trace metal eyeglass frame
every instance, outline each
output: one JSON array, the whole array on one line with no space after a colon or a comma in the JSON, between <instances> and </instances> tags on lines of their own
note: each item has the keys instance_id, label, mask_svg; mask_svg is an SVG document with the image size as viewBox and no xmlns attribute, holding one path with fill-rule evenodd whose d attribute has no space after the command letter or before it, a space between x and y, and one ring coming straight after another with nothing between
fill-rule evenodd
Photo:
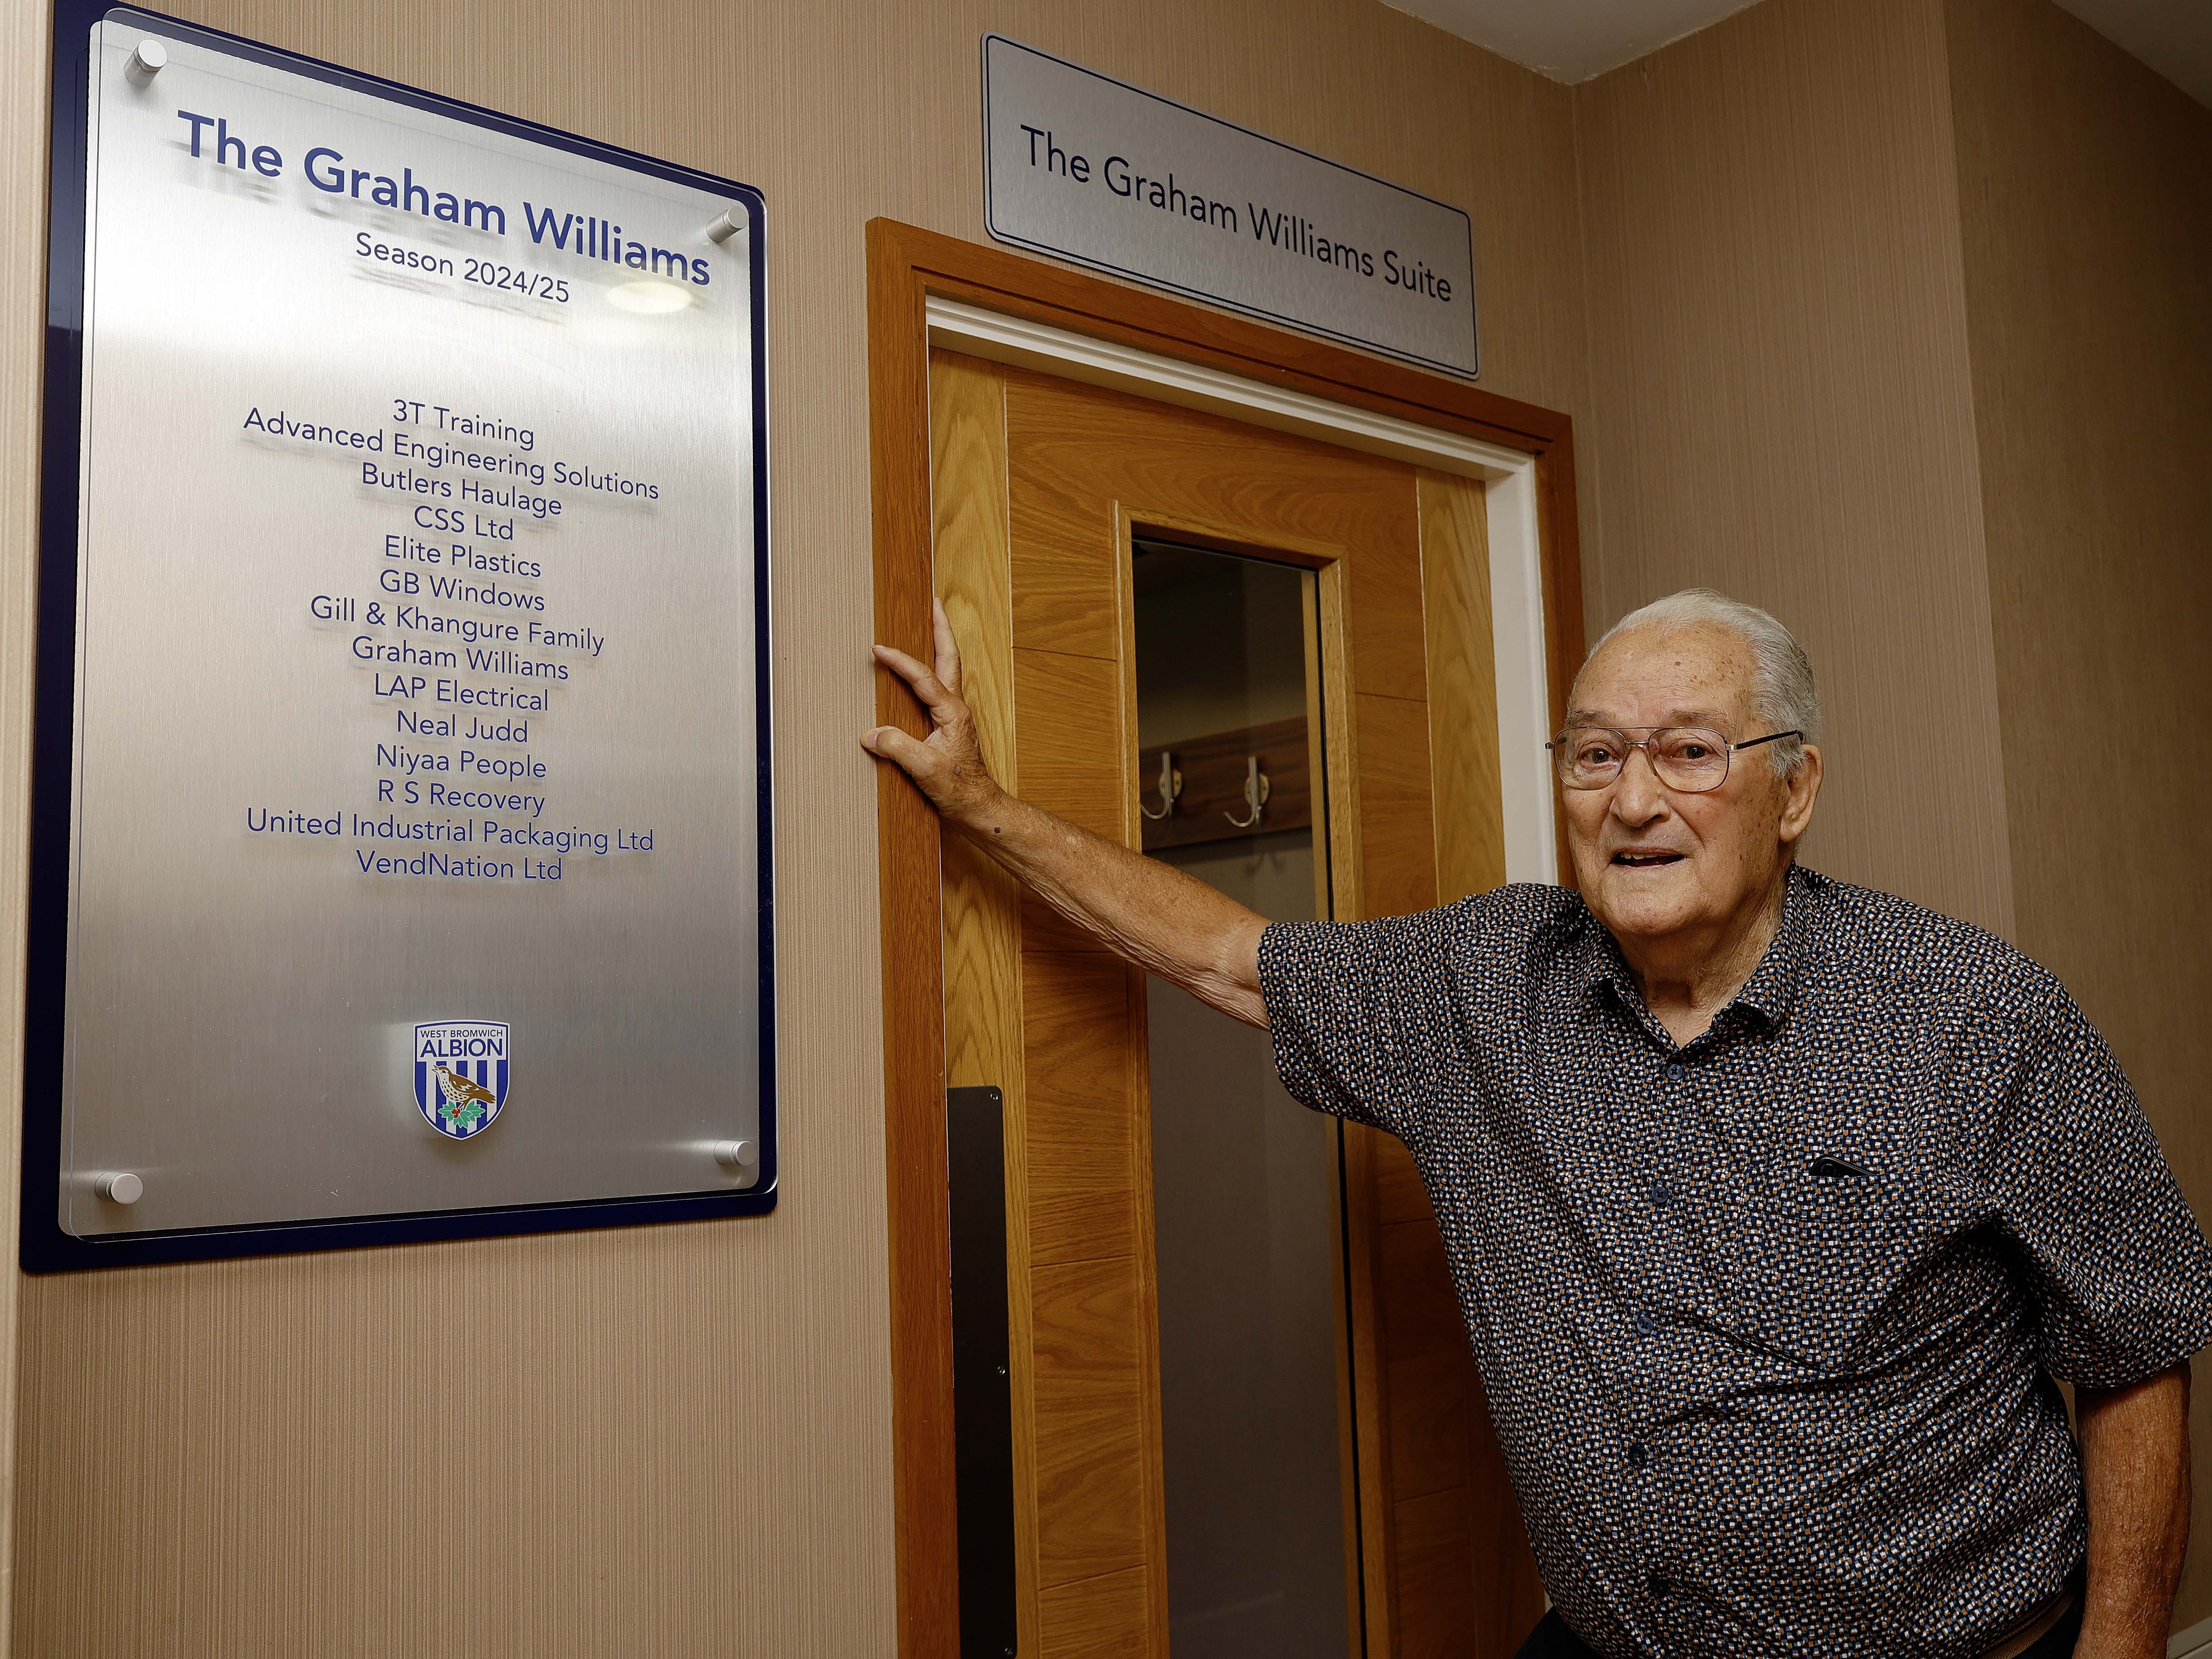
<instances>
[{"instance_id":1,"label":"metal eyeglass frame","mask_svg":"<svg viewBox=\"0 0 2212 1659\"><path fill-rule=\"evenodd\" d=\"M1565 744L1570 733L1581 731L1605 732L1619 738L1628 749L1643 750L1654 775L1664 787L1680 793L1709 793L1726 783L1731 763L1729 759L1735 752L1790 738L1803 738L1802 730L1791 729L1730 744L1723 733L1702 727L1675 726L1646 728L1619 728L1585 725L1570 727L1543 745L1554 759L1554 769L1563 787L1584 790L1610 787L1620 775L1617 769L1613 778L1600 784L1576 784L1560 769ZM1699 732L1716 738L1724 762L1720 775L1709 784L1698 787L1688 787L1674 783L1660 773L1659 761L1651 747L1662 735L1680 732ZM1629 735L1638 730L1646 734L1640 741ZM1627 758L1624 753L1620 770L1625 770Z\"/></svg>"}]
</instances>

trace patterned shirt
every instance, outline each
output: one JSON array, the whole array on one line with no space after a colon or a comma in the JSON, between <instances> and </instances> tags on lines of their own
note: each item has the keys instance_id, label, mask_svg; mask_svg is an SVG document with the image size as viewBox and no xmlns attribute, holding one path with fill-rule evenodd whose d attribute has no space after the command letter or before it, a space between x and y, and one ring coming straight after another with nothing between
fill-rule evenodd
<instances>
[{"instance_id":1,"label":"patterned shirt","mask_svg":"<svg viewBox=\"0 0 2212 1659\"><path fill-rule=\"evenodd\" d=\"M2185 1359L2212 1335L2212 1256L2113 1055L2051 975L1983 930L1801 869L1791 872L1779 932L1749 981L1696 1041L1678 1047L1645 1007L1615 941L1571 890L1519 884L1410 917L1270 927L1259 962L1280 1076L1299 1100L1395 1133L1411 1149L1434 1206L1497 1431L1547 1589L1567 1620L1607 1656L1792 1654L1843 1659L1981 1655L2063 1587L2085 1550L2082 1478L2055 1376L2094 1387L2134 1382Z\"/></svg>"}]
</instances>

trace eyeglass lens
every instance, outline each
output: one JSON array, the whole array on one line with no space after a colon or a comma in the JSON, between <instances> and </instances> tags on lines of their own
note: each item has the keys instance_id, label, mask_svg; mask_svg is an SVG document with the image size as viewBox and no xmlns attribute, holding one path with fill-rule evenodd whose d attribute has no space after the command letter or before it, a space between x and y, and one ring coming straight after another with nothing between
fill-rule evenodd
<instances>
[{"instance_id":1,"label":"eyeglass lens","mask_svg":"<svg viewBox=\"0 0 2212 1659\"><path fill-rule=\"evenodd\" d=\"M1660 779L1670 787L1693 793L1715 788L1725 779L1729 768L1729 745L1722 735L1706 729L1685 727L1656 729L1639 742L1620 731L1605 728L1571 727L1553 750L1561 779L1571 788L1605 787L1618 777L1632 748L1643 747Z\"/></svg>"}]
</instances>

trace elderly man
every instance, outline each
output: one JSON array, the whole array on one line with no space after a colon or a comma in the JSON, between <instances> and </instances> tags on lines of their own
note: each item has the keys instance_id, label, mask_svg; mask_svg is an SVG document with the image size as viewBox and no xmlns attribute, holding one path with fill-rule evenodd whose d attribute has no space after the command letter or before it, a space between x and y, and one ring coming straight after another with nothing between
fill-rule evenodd
<instances>
[{"instance_id":1,"label":"elderly man","mask_svg":"<svg viewBox=\"0 0 2212 1659\"><path fill-rule=\"evenodd\" d=\"M1510 887L1415 916L1273 927L1212 890L1005 794L981 763L941 608L935 670L878 646L932 713L928 740L879 727L865 744L908 772L941 812L1066 915L1234 1018L1269 1027L1285 1085L1306 1104L1390 1130L1413 1151L1435 1207L1498 1435L1553 1607L1523 1654L1918 1656L2128 1659L2162 1654L2187 1533L2187 1360L2212 1334L2212 1258L2113 1057L2053 976L1984 931L1796 865L1823 779L1813 673L1798 643L1767 613L1698 589L1627 617L1590 653L1554 745L1577 888ZM2075 1384L2079 1432L2071 1432L2057 1377Z\"/></svg>"}]
</instances>

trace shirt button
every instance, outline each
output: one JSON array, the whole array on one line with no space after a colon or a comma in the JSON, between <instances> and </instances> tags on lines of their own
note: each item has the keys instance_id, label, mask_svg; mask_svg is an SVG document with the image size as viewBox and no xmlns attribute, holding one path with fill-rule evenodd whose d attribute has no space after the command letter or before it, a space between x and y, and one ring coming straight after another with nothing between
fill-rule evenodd
<instances>
[{"instance_id":1,"label":"shirt button","mask_svg":"<svg viewBox=\"0 0 2212 1659\"><path fill-rule=\"evenodd\" d=\"M1647 1580L1647 1588L1654 1597L1663 1597L1670 1592L1673 1587L1672 1582L1663 1574L1653 1572Z\"/></svg>"},{"instance_id":2,"label":"shirt button","mask_svg":"<svg viewBox=\"0 0 2212 1659\"><path fill-rule=\"evenodd\" d=\"M1665 1068L1665 1075L1668 1082L1680 1082L1684 1075L1684 1067L1678 1063L1669 1063Z\"/></svg>"},{"instance_id":3,"label":"shirt button","mask_svg":"<svg viewBox=\"0 0 2212 1659\"><path fill-rule=\"evenodd\" d=\"M1671 1188L1663 1182L1653 1182L1649 1190L1649 1200L1654 1207L1665 1208L1674 1202L1674 1195Z\"/></svg>"},{"instance_id":4,"label":"shirt button","mask_svg":"<svg viewBox=\"0 0 2212 1659\"><path fill-rule=\"evenodd\" d=\"M1631 1468L1640 1469L1644 1468L1650 1462L1650 1455L1647 1447L1642 1443L1631 1443L1626 1451L1626 1459Z\"/></svg>"},{"instance_id":5,"label":"shirt button","mask_svg":"<svg viewBox=\"0 0 2212 1659\"><path fill-rule=\"evenodd\" d=\"M1658 1320L1650 1312L1639 1309L1632 1316L1632 1327L1638 1334L1648 1337L1656 1335L1661 1328Z\"/></svg>"}]
</instances>

